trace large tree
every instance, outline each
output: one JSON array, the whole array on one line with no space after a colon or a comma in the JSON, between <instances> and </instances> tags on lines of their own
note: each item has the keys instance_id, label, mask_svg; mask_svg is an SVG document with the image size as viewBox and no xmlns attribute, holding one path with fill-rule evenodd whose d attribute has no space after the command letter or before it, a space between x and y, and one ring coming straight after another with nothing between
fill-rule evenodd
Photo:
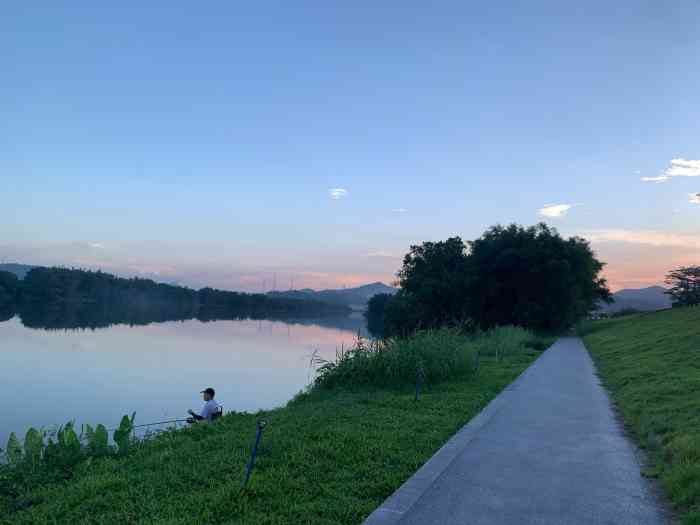
<instances>
[{"instance_id":1,"label":"large tree","mask_svg":"<svg viewBox=\"0 0 700 525\"><path fill-rule=\"evenodd\" d=\"M471 275L469 293L470 315L483 327L512 324L543 330L559 330L570 326L593 310L599 301L610 301L610 294L605 280L599 276L605 264L597 260L587 241L579 237L562 238L555 229L542 223L528 228L513 224L506 227L495 226L486 231L480 238L470 243L470 269Z\"/></svg>"},{"instance_id":2,"label":"large tree","mask_svg":"<svg viewBox=\"0 0 700 525\"><path fill-rule=\"evenodd\" d=\"M673 306L688 306L700 304L700 266L689 267L684 267L674 270L667 274L665 282L672 287L666 292L672 297Z\"/></svg>"},{"instance_id":3,"label":"large tree","mask_svg":"<svg viewBox=\"0 0 700 525\"><path fill-rule=\"evenodd\" d=\"M409 253L405 255L402 268L398 273L400 290L393 305L393 311L402 312L412 318L411 324L417 324L424 328L444 325L464 320L468 315L468 297L469 259L466 246L460 237L452 237L445 241L435 242L426 242L421 245L411 246Z\"/></svg>"},{"instance_id":4,"label":"large tree","mask_svg":"<svg viewBox=\"0 0 700 525\"><path fill-rule=\"evenodd\" d=\"M403 334L414 329L460 323L470 320L483 328L511 324L542 330L562 330L587 315L599 301L610 301L610 294L605 280L599 276L604 264L597 260L587 241L578 237L563 239L556 230L542 223L528 228L513 224L506 227L494 226L477 239L465 244L458 236L439 242L428 242L411 247L398 274L401 290L385 307L385 328L388 334Z\"/></svg>"}]
</instances>

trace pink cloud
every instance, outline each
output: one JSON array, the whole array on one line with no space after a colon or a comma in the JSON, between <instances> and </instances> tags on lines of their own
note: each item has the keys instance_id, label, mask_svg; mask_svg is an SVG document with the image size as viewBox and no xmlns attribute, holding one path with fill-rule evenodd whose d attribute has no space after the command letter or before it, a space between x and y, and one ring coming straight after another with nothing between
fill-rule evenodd
<instances>
[{"instance_id":1,"label":"pink cloud","mask_svg":"<svg viewBox=\"0 0 700 525\"><path fill-rule=\"evenodd\" d=\"M584 233L582 236L590 240L593 248L600 260L607 263L604 273L613 291L623 288L636 288L664 284L665 275L671 270L681 266L700 264L700 236L695 235L644 230L598 230L593 232Z\"/></svg>"}]
</instances>

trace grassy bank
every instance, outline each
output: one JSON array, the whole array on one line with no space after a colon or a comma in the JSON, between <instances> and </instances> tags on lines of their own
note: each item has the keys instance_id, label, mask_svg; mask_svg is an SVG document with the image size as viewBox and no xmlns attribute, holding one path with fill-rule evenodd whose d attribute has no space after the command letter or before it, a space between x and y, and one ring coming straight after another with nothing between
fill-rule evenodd
<instances>
[{"instance_id":1,"label":"grassy bank","mask_svg":"<svg viewBox=\"0 0 700 525\"><path fill-rule=\"evenodd\" d=\"M636 315L617 319L593 322L584 327L586 345L596 362L604 383L609 387L624 418L641 446L648 450L655 466L646 474L659 477L669 497L687 525L700 525L700 308L681 308L657 313Z\"/></svg>"},{"instance_id":2,"label":"grassy bank","mask_svg":"<svg viewBox=\"0 0 700 525\"><path fill-rule=\"evenodd\" d=\"M231 414L212 425L198 425L187 430L168 433L135 446L127 455L82 460L68 480L47 484L1 500L0 518L1 523L151 523L358 524L422 465L451 435L476 414L539 355L538 351L524 345L522 339L512 348L502 347L511 336L469 342L454 333L448 337L442 332L442 344L457 344L478 370L467 367L431 381L428 377L419 401L414 401L414 387L409 381L394 381L390 389L365 384L358 386L347 380L348 358L336 370L343 369L342 380L321 384L279 409L257 414ZM268 420L256 469L246 490L240 489L258 418ZM421 348L406 346L424 362ZM480 345L480 359L473 361L474 345ZM358 359L385 359L364 355ZM328 371L325 379L341 372ZM403 362L404 357L390 356Z\"/></svg>"}]
</instances>

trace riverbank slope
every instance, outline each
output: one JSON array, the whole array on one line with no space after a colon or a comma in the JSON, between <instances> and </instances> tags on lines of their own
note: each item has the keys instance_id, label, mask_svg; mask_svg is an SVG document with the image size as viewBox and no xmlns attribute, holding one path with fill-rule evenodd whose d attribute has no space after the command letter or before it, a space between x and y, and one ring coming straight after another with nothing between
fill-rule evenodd
<instances>
[{"instance_id":1,"label":"riverbank slope","mask_svg":"<svg viewBox=\"0 0 700 525\"><path fill-rule=\"evenodd\" d=\"M596 364L604 384L608 387L627 425L642 448L647 450L653 465L645 475L659 478L668 496L681 516L683 525L700 525L700 307L685 307L654 313L593 322L583 327L584 341Z\"/></svg>"}]
</instances>

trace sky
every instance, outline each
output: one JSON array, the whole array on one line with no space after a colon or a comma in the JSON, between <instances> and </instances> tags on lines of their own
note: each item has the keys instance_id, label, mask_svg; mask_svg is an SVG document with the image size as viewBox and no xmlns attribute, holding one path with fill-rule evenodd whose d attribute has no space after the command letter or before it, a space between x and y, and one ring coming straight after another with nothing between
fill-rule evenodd
<instances>
[{"instance_id":1,"label":"sky","mask_svg":"<svg viewBox=\"0 0 700 525\"><path fill-rule=\"evenodd\" d=\"M250 291L351 286L376 281L392 282L410 245L458 235L468 241L493 224L548 222L566 236L579 235L590 240L613 289L660 284L669 269L700 262L700 4L696 0L592 2L443 2L392 1L206 2L119 2L110 7L78 0L71 2L17 2L3 5L0 27L0 262L78 266L190 285Z\"/></svg>"}]
</instances>

